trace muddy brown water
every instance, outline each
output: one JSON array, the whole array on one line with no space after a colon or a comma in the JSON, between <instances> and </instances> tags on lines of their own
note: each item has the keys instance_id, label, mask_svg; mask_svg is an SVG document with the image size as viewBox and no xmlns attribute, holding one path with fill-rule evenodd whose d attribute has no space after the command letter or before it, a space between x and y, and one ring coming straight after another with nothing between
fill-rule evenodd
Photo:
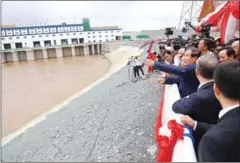
<instances>
[{"instance_id":1,"label":"muddy brown water","mask_svg":"<svg viewBox=\"0 0 240 163\"><path fill-rule=\"evenodd\" d=\"M44 60L39 60L33 61L2 64L2 136L5 136L10 133L13 132L51 108L55 105L77 92L81 91L85 87L89 85L106 73L110 66L109 61L100 56L77 56L73 57L55 58Z\"/></svg>"}]
</instances>

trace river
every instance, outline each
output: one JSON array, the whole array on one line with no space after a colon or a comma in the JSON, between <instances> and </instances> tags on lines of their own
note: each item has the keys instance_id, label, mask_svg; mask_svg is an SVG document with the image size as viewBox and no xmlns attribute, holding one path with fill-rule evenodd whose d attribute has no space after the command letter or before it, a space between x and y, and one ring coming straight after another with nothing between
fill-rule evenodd
<instances>
[{"instance_id":1,"label":"river","mask_svg":"<svg viewBox=\"0 0 240 163\"><path fill-rule=\"evenodd\" d=\"M40 60L24 62L8 63L2 64L2 135L4 136L22 127L22 126L51 108L56 104L62 101L95 81L103 75L109 69L109 62L101 56L94 55L96 56L88 56L82 57L78 56Z\"/></svg>"}]
</instances>

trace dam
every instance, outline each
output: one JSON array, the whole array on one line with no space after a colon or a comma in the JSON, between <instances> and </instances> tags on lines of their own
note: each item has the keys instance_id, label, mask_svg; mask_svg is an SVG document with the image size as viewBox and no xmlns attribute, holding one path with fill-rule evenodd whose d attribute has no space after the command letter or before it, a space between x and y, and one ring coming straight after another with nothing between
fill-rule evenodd
<instances>
[{"instance_id":1,"label":"dam","mask_svg":"<svg viewBox=\"0 0 240 163\"><path fill-rule=\"evenodd\" d=\"M153 125L162 88L155 83L156 77L148 78L136 83L130 82L128 78L127 63L130 56L139 56L147 51L148 46L140 50L141 42L122 42L122 29L115 27L93 27L86 29L86 24L82 24L66 24L51 26L26 27L20 28L13 27L2 30L2 48L1 57L3 77L3 89L2 94L3 104L2 161L9 161L121 161L128 161L153 160L156 149L153 137ZM151 100L147 97L153 96Z\"/></svg>"},{"instance_id":2,"label":"dam","mask_svg":"<svg viewBox=\"0 0 240 163\"><path fill-rule=\"evenodd\" d=\"M49 47L29 48L17 49L7 50L3 50L1 53L1 59L2 63L14 62L25 61L31 61L35 60L44 59L58 58L72 56L82 56L95 55L99 55L104 54L110 52L119 47L120 47L120 42L110 42L106 43L100 43L102 44L96 43L86 43L74 45L75 44L69 45L65 45Z\"/></svg>"}]
</instances>

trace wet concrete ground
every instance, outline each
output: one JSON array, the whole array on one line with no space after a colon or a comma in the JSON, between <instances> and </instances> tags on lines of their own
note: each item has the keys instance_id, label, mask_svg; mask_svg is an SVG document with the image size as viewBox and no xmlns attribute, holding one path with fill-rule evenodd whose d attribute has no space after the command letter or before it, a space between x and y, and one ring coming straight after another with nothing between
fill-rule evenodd
<instances>
[{"instance_id":1,"label":"wet concrete ground","mask_svg":"<svg viewBox=\"0 0 240 163\"><path fill-rule=\"evenodd\" d=\"M156 82L157 77L155 76L133 83L128 81L128 77L127 68L125 67L98 85L94 87L88 92L80 96L67 105L61 110L50 115L43 121L38 124L34 127L29 129L23 134L17 137L2 148L2 161L29 161L33 162L40 161L44 161L48 162L55 161L72 161L76 162L85 161L105 161L110 162L119 161L128 162L126 161L137 162L154 162L156 149L154 138L154 126L157 112L161 97L162 89Z\"/></svg>"}]
</instances>

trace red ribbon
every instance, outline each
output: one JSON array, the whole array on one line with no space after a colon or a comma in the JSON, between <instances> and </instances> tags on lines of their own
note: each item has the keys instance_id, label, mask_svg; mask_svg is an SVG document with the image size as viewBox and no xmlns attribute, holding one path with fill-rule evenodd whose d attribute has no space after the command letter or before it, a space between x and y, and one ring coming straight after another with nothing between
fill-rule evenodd
<instances>
[{"instance_id":1,"label":"red ribbon","mask_svg":"<svg viewBox=\"0 0 240 163\"><path fill-rule=\"evenodd\" d=\"M157 155L156 161L159 162L171 162L172 160L172 159L174 148L178 139L183 139L183 133L184 129L181 125L176 122L176 120L170 120L168 123L168 127L171 131L171 135L170 138L166 136L159 135L157 138L157 143L158 147L160 150Z\"/></svg>"},{"instance_id":2,"label":"red ribbon","mask_svg":"<svg viewBox=\"0 0 240 163\"><path fill-rule=\"evenodd\" d=\"M152 49L154 42L155 41L151 41L149 48L149 51L147 59L150 59L154 61L156 58L156 56L152 53ZM153 66L149 66L148 68L148 72L153 72L154 71Z\"/></svg>"}]
</instances>

